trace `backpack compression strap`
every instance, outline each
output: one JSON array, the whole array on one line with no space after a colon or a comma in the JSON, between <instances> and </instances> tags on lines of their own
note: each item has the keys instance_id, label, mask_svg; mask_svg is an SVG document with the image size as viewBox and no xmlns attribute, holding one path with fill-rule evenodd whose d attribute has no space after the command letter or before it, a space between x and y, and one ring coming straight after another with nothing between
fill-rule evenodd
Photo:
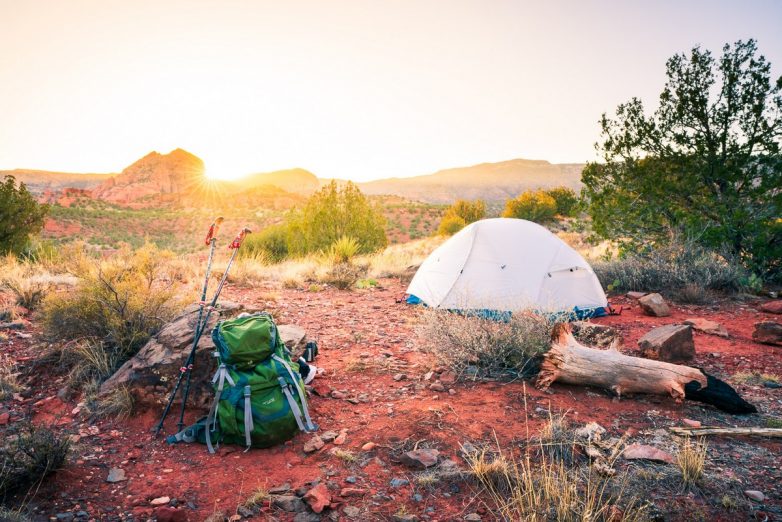
<instances>
[{"instance_id":1,"label":"backpack compression strap","mask_svg":"<svg viewBox=\"0 0 782 522\"><path fill-rule=\"evenodd\" d=\"M251 434L254 429L251 402L251 387L247 384L244 388L244 423L246 447L245 452L249 450L252 442L251 438Z\"/></svg>"},{"instance_id":2,"label":"backpack compression strap","mask_svg":"<svg viewBox=\"0 0 782 522\"><path fill-rule=\"evenodd\" d=\"M310 416L306 400L303 393L301 393L298 386L289 384L281 375L278 378L280 385L292 411L300 431L309 432L317 432L318 426L313 423ZM275 354L271 357L284 367L289 375L293 383L298 382L292 370L285 360ZM292 387L301 399L301 410L294 399L291 392ZM302 411L303 409L304 422L302 422Z\"/></svg>"},{"instance_id":3,"label":"backpack compression strap","mask_svg":"<svg viewBox=\"0 0 782 522\"><path fill-rule=\"evenodd\" d=\"M216 414L220 399L226 380L231 386L235 386L235 383L231 377L225 364L221 362L212 380L213 384L218 384L214 400L209 412L206 423L206 441L209 453L213 454L215 451L211 441L211 432L216 430L217 421ZM217 351L215 356L218 356Z\"/></svg>"}]
</instances>

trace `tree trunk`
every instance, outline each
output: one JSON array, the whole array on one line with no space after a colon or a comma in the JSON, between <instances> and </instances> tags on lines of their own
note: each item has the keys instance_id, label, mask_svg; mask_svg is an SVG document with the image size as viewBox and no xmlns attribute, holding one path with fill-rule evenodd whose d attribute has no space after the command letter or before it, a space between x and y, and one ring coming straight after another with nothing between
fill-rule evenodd
<instances>
[{"instance_id":1,"label":"tree trunk","mask_svg":"<svg viewBox=\"0 0 782 522\"><path fill-rule=\"evenodd\" d=\"M686 398L711 404L724 411L732 413L755 413L756 408L742 399L728 384L696 368L624 355L616 350L614 344L607 350L599 350L582 345L573 337L569 324L560 324L554 327L551 349L545 354L535 386L542 389L548 388L555 381L571 384L593 386L611 390L618 396L628 393L647 393L672 396L678 403Z\"/></svg>"}]
</instances>

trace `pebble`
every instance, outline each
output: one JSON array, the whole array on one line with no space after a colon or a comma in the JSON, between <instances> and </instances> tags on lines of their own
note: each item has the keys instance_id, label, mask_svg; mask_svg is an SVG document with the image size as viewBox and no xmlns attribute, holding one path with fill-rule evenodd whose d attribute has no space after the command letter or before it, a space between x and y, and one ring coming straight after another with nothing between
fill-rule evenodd
<instances>
[{"instance_id":1,"label":"pebble","mask_svg":"<svg viewBox=\"0 0 782 522\"><path fill-rule=\"evenodd\" d=\"M369 451L373 450L376 446L377 445L373 442L366 442L361 448L362 451Z\"/></svg>"},{"instance_id":2,"label":"pebble","mask_svg":"<svg viewBox=\"0 0 782 522\"><path fill-rule=\"evenodd\" d=\"M345 482L352 484L358 483L357 482L358 480L356 476L349 476L345 478Z\"/></svg>"},{"instance_id":3,"label":"pebble","mask_svg":"<svg viewBox=\"0 0 782 522\"><path fill-rule=\"evenodd\" d=\"M125 471L120 468L111 468L106 479L106 482L113 483L119 482L127 480L125 475Z\"/></svg>"},{"instance_id":4,"label":"pebble","mask_svg":"<svg viewBox=\"0 0 782 522\"><path fill-rule=\"evenodd\" d=\"M765 500L765 496L762 492L755 490L748 490L744 491L744 493L747 497L748 498L754 501L758 502L762 502Z\"/></svg>"},{"instance_id":5,"label":"pebble","mask_svg":"<svg viewBox=\"0 0 782 522\"><path fill-rule=\"evenodd\" d=\"M439 382L433 382L429 387L430 390L440 392L445 392L446 388Z\"/></svg>"},{"instance_id":6,"label":"pebble","mask_svg":"<svg viewBox=\"0 0 782 522\"><path fill-rule=\"evenodd\" d=\"M392 478L390 482L390 486L393 488L397 488L409 485L409 480L401 478Z\"/></svg>"},{"instance_id":7,"label":"pebble","mask_svg":"<svg viewBox=\"0 0 782 522\"><path fill-rule=\"evenodd\" d=\"M323 440L317 434L304 444L303 451L306 453L312 453L322 448L325 444Z\"/></svg>"},{"instance_id":8,"label":"pebble","mask_svg":"<svg viewBox=\"0 0 782 522\"><path fill-rule=\"evenodd\" d=\"M690 427L697 428L698 428L702 426L702 422L685 418L681 421L686 425Z\"/></svg>"},{"instance_id":9,"label":"pebble","mask_svg":"<svg viewBox=\"0 0 782 522\"><path fill-rule=\"evenodd\" d=\"M167 505L170 501L170 497L166 496L161 496L163 497L158 497L154 499L149 503L154 506L158 506Z\"/></svg>"}]
</instances>

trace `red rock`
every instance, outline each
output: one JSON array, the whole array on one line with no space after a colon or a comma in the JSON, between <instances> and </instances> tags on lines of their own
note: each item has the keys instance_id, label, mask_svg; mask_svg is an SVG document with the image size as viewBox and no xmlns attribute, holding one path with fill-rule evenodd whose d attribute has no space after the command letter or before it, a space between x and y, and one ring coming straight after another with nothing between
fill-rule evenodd
<instances>
[{"instance_id":1,"label":"red rock","mask_svg":"<svg viewBox=\"0 0 782 522\"><path fill-rule=\"evenodd\" d=\"M5 413L0 414L0 426L8 424L10 418L10 414L7 412L3 412Z\"/></svg>"},{"instance_id":2,"label":"red rock","mask_svg":"<svg viewBox=\"0 0 782 522\"><path fill-rule=\"evenodd\" d=\"M323 440L317 435L315 435L308 441L304 445L303 449L305 453L311 453L316 451L322 448L325 444Z\"/></svg>"},{"instance_id":3,"label":"red rock","mask_svg":"<svg viewBox=\"0 0 782 522\"><path fill-rule=\"evenodd\" d=\"M449 371L441 374L439 379L442 384L446 385L450 385L455 383L457 378L456 374L453 372Z\"/></svg>"},{"instance_id":4,"label":"red rock","mask_svg":"<svg viewBox=\"0 0 782 522\"><path fill-rule=\"evenodd\" d=\"M674 458L671 454L652 446L637 444L633 444L626 447L623 453L624 458L630 460L639 459L663 462L671 464L674 462Z\"/></svg>"},{"instance_id":5,"label":"red rock","mask_svg":"<svg viewBox=\"0 0 782 522\"><path fill-rule=\"evenodd\" d=\"M707 319L699 318L689 318L684 321L684 325L690 325L696 330L707 334L720 336L721 337L728 338L729 334L726 328L719 323Z\"/></svg>"},{"instance_id":6,"label":"red rock","mask_svg":"<svg viewBox=\"0 0 782 522\"><path fill-rule=\"evenodd\" d=\"M347 432L344 430L339 433L339 434L333 441L334 446L335 445L343 445L346 441Z\"/></svg>"},{"instance_id":7,"label":"red rock","mask_svg":"<svg viewBox=\"0 0 782 522\"><path fill-rule=\"evenodd\" d=\"M688 325L674 325L667 325L652 329L638 341L642 356L651 359L669 362L678 362L691 360L695 354L695 347L692 334L692 327Z\"/></svg>"},{"instance_id":8,"label":"red rock","mask_svg":"<svg viewBox=\"0 0 782 522\"><path fill-rule=\"evenodd\" d=\"M668 305L659 293L652 293L644 296L638 299L638 303L646 314L655 317L660 317L669 316L671 313L670 308Z\"/></svg>"},{"instance_id":9,"label":"red rock","mask_svg":"<svg viewBox=\"0 0 782 522\"><path fill-rule=\"evenodd\" d=\"M771 321L763 321L755 324L755 329L752 335L752 339L756 342L765 344L769 344L782 346L782 324Z\"/></svg>"},{"instance_id":10,"label":"red rock","mask_svg":"<svg viewBox=\"0 0 782 522\"><path fill-rule=\"evenodd\" d=\"M312 488L304 495L303 499L311 508L316 513L321 513L325 507L329 506L331 502L331 495L325 484L321 483Z\"/></svg>"},{"instance_id":11,"label":"red rock","mask_svg":"<svg viewBox=\"0 0 782 522\"><path fill-rule=\"evenodd\" d=\"M156 508L153 512L153 517L156 518L157 522L185 522L189 521L187 513L183 510L166 506Z\"/></svg>"},{"instance_id":12,"label":"red rock","mask_svg":"<svg viewBox=\"0 0 782 522\"><path fill-rule=\"evenodd\" d=\"M697 428L698 428L702 426L702 422L685 418L681 421L686 425L690 427Z\"/></svg>"},{"instance_id":13,"label":"red rock","mask_svg":"<svg viewBox=\"0 0 782 522\"><path fill-rule=\"evenodd\" d=\"M370 451L376 447L376 444L373 442L367 442L361 447L362 451Z\"/></svg>"},{"instance_id":14,"label":"red rock","mask_svg":"<svg viewBox=\"0 0 782 522\"><path fill-rule=\"evenodd\" d=\"M358 496L362 496L367 493L367 489L357 488L351 488L342 488L340 492L340 497Z\"/></svg>"},{"instance_id":15,"label":"red rock","mask_svg":"<svg viewBox=\"0 0 782 522\"><path fill-rule=\"evenodd\" d=\"M401 458L401 462L411 467L423 469L436 465L438 461L439 454L439 450L428 448L409 451L403 454Z\"/></svg>"},{"instance_id":16,"label":"red rock","mask_svg":"<svg viewBox=\"0 0 782 522\"><path fill-rule=\"evenodd\" d=\"M775 301L770 301L762 304L759 308L763 312L775 314L782 314L782 300L773 300Z\"/></svg>"}]
</instances>

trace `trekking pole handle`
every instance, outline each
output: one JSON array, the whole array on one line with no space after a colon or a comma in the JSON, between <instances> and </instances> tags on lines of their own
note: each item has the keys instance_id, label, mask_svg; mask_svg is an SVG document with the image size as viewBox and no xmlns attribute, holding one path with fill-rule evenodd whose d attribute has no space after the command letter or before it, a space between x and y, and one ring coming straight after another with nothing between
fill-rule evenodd
<instances>
[{"instance_id":1,"label":"trekking pole handle","mask_svg":"<svg viewBox=\"0 0 782 522\"><path fill-rule=\"evenodd\" d=\"M225 218L222 217L217 217L213 223L211 224L205 239L205 244L208 246L214 239L215 241L220 226Z\"/></svg>"},{"instance_id":2,"label":"trekking pole handle","mask_svg":"<svg viewBox=\"0 0 782 522\"><path fill-rule=\"evenodd\" d=\"M229 246L229 249L238 249L241 245L247 234L251 233L251 229L244 227L232 242Z\"/></svg>"}]
</instances>

